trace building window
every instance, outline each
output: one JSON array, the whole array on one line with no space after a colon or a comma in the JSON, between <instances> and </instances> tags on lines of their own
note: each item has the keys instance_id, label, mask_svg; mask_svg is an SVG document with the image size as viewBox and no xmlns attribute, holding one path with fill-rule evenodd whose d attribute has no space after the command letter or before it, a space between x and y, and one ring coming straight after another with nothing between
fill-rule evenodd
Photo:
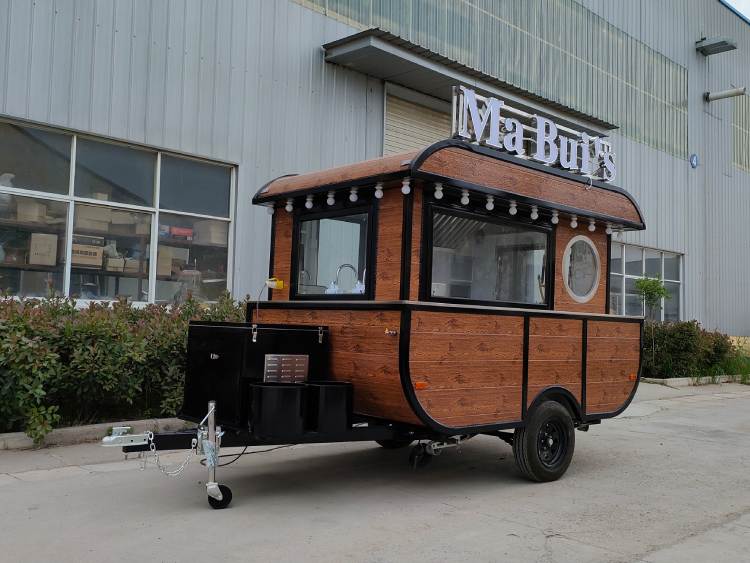
<instances>
[{"instance_id":1,"label":"building window","mask_svg":"<svg viewBox=\"0 0 750 563\"><path fill-rule=\"evenodd\" d=\"M505 304L543 306L547 305L547 251L549 240L548 230L457 211L433 208L432 221L432 233L430 295L437 300L466 300Z\"/></svg>"},{"instance_id":2,"label":"building window","mask_svg":"<svg viewBox=\"0 0 750 563\"><path fill-rule=\"evenodd\" d=\"M646 311L645 315L652 320L667 321L679 321L681 317L681 255L660 250L613 242L611 246L610 269L610 314L644 316L644 305L636 287L636 281L641 278L661 278L670 296L668 299L663 299L660 305L653 310Z\"/></svg>"},{"instance_id":3,"label":"building window","mask_svg":"<svg viewBox=\"0 0 750 563\"><path fill-rule=\"evenodd\" d=\"M329 296L345 295L350 296L364 296L368 290L367 268L368 270L369 213L344 210L321 216L301 217L298 224L296 287L296 296L322 295Z\"/></svg>"},{"instance_id":4,"label":"building window","mask_svg":"<svg viewBox=\"0 0 750 563\"><path fill-rule=\"evenodd\" d=\"M189 296L211 302L230 287L232 198L234 170L231 166L165 153L160 151L12 123L0 122L0 291L19 296L68 295L75 298L102 300L125 299L135 302L175 303Z\"/></svg>"}]
</instances>

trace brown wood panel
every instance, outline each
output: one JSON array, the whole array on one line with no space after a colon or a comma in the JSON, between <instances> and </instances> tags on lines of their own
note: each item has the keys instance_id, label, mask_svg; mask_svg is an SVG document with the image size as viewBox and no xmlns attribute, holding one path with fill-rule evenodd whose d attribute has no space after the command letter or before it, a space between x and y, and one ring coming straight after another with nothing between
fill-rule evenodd
<instances>
[{"instance_id":1,"label":"brown wood panel","mask_svg":"<svg viewBox=\"0 0 750 563\"><path fill-rule=\"evenodd\" d=\"M433 360L425 361L410 361L410 374L413 382L427 385L427 389L446 389L479 388L515 385L520 385L522 381L522 375L523 363L521 359L512 360L471 360L444 362L437 363Z\"/></svg>"},{"instance_id":2,"label":"brown wood panel","mask_svg":"<svg viewBox=\"0 0 750 563\"><path fill-rule=\"evenodd\" d=\"M469 314L454 312L414 311L412 315L409 364L412 383L418 382L426 388L416 390L418 400L429 416L440 423L453 427L516 421L521 416L521 396L523 373L523 319L519 317Z\"/></svg>"},{"instance_id":3,"label":"brown wood panel","mask_svg":"<svg viewBox=\"0 0 750 563\"><path fill-rule=\"evenodd\" d=\"M624 381L619 382L587 382L587 393L586 408L587 414L612 412L618 410L628 399L636 382Z\"/></svg>"},{"instance_id":4,"label":"brown wood panel","mask_svg":"<svg viewBox=\"0 0 750 563\"><path fill-rule=\"evenodd\" d=\"M271 275L284 281L284 289L272 291L272 300L289 300L289 289L291 282L291 267L292 229L293 221L291 213L288 213L281 208L276 208L274 216L274 232L273 241L274 245L273 254L273 269Z\"/></svg>"},{"instance_id":5,"label":"brown wood panel","mask_svg":"<svg viewBox=\"0 0 750 563\"><path fill-rule=\"evenodd\" d=\"M384 190L383 198L379 199L377 234L377 262L375 266L376 279L375 284L375 300L398 300L400 295L402 243L403 207L404 197L399 190L395 188Z\"/></svg>"},{"instance_id":6,"label":"brown wood panel","mask_svg":"<svg viewBox=\"0 0 750 563\"><path fill-rule=\"evenodd\" d=\"M417 187L413 188L412 223L411 257L410 266L410 276L409 299L415 301L419 299L420 270L422 243L423 188Z\"/></svg>"},{"instance_id":7,"label":"brown wood panel","mask_svg":"<svg viewBox=\"0 0 750 563\"><path fill-rule=\"evenodd\" d=\"M467 182L548 202L610 216L634 223L641 223L641 219L635 206L625 195L600 188L588 186L586 182L578 182L484 155L473 153L468 150L456 147L448 147L435 152L424 161L418 170L447 178Z\"/></svg>"},{"instance_id":8,"label":"brown wood panel","mask_svg":"<svg viewBox=\"0 0 750 563\"><path fill-rule=\"evenodd\" d=\"M588 321L586 410L587 414L600 414L613 412L619 410L629 398L636 383L640 361L640 323L610 321Z\"/></svg>"},{"instance_id":9,"label":"brown wood panel","mask_svg":"<svg viewBox=\"0 0 750 563\"><path fill-rule=\"evenodd\" d=\"M331 342L331 373L325 376L336 380L349 381L354 385L354 409L355 413L414 424L421 424L409 405L403 392L400 380L399 359L399 339L397 335L387 335L386 330L400 330L400 311L280 309L264 309L261 304L259 323L280 324L324 325L329 327Z\"/></svg>"},{"instance_id":10,"label":"brown wood panel","mask_svg":"<svg viewBox=\"0 0 750 563\"><path fill-rule=\"evenodd\" d=\"M563 311L597 313L604 314L606 309L607 265L607 256L608 238L601 226L593 233L589 232L581 220L577 229L570 228L569 223L561 221L555 229L556 236L555 247L556 256L555 261L555 310ZM563 279L563 256L567 245L572 238L579 235L587 236L594 244L597 249L600 260L600 275L598 288L591 300L585 303L580 303L574 300L567 291Z\"/></svg>"},{"instance_id":11,"label":"brown wood panel","mask_svg":"<svg viewBox=\"0 0 750 563\"><path fill-rule=\"evenodd\" d=\"M495 416L494 422L519 420L521 416L521 386L489 387L477 389L461 389L459 394L454 390L417 390L417 398L425 410L431 417L440 422L449 417L453 426L461 426L477 424L476 417L485 417L490 414Z\"/></svg>"},{"instance_id":12,"label":"brown wood panel","mask_svg":"<svg viewBox=\"0 0 750 563\"><path fill-rule=\"evenodd\" d=\"M478 360L509 360L518 359L522 351L523 341L522 336L486 336L480 333L474 335L460 334L436 334L412 333L410 361L431 361L436 362Z\"/></svg>"},{"instance_id":13,"label":"brown wood panel","mask_svg":"<svg viewBox=\"0 0 750 563\"><path fill-rule=\"evenodd\" d=\"M550 386L559 386L568 390L580 402L581 398L582 364L582 336L583 322L578 319L561 319L538 317L529 320L529 352L528 375L527 406L533 403L541 391Z\"/></svg>"},{"instance_id":14,"label":"brown wood panel","mask_svg":"<svg viewBox=\"0 0 750 563\"><path fill-rule=\"evenodd\" d=\"M421 311L417 314L413 315L411 323L412 333L465 334L474 334L481 333L485 335L499 336L504 335L523 335L523 317L461 313L455 314L444 312Z\"/></svg>"},{"instance_id":15,"label":"brown wood panel","mask_svg":"<svg viewBox=\"0 0 750 563\"><path fill-rule=\"evenodd\" d=\"M415 151L406 153L377 158L342 166L304 174L281 177L270 182L262 193L258 195L258 201L304 191L329 185L350 182L356 180L401 172L407 173L410 162L419 152Z\"/></svg>"}]
</instances>

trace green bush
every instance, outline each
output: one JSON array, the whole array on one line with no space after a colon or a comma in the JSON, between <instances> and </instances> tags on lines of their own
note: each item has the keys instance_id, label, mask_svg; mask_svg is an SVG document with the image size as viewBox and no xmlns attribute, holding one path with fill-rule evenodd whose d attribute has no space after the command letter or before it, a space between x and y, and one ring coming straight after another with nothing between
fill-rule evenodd
<instances>
[{"instance_id":1,"label":"green bush","mask_svg":"<svg viewBox=\"0 0 750 563\"><path fill-rule=\"evenodd\" d=\"M662 323L647 322L644 334L643 376L658 378L716 376L725 374L740 375L750 372L750 358L741 350L736 347L728 336L720 332L704 330L696 321Z\"/></svg>"},{"instance_id":2,"label":"green bush","mask_svg":"<svg viewBox=\"0 0 750 563\"><path fill-rule=\"evenodd\" d=\"M19 300L10 297L0 298L0 432L23 430L38 443L55 426L130 418L175 415L181 404L185 368L188 324L190 320L241 321L244 317L244 305L226 295L215 304L203 306L193 301L174 306L151 305L139 309L126 303L94 304L78 310L74 301L60 298Z\"/></svg>"}]
</instances>

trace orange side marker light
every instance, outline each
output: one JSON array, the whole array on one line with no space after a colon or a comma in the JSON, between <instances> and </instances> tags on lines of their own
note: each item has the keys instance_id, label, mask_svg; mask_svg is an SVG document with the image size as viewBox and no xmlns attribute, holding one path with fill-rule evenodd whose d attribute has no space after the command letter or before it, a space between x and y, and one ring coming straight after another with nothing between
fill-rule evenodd
<instances>
[{"instance_id":1,"label":"orange side marker light","mask_svg":"<svg viewBox=\"0 0 750 563\"><path fill-rule=\"evenodd\" d=\"M414 388L417 390L423 390L428 388L429 386L428 382L422 381L418 381L414 383Z\"/></svg>"}]
</instances>

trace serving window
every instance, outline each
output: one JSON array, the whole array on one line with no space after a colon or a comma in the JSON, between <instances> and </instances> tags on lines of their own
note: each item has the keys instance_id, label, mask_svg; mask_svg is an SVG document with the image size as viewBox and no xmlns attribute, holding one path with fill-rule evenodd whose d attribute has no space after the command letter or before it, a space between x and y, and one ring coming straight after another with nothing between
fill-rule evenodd
<instances>
[{"instance_id":1,"label":"serving window","mask_svg":"<svg viewBox=\"0 0 750 563\"><path fill-rule=\"evenodd\" d=\"M292 291L293 296L299 298L358 298L367 299L372 298L372 277L370 264L373 223L368 207L358 209L345 209L329 212L299 216L297 221L295 243L295 272L293 276L294 284Z\"/></svg>"},{"instance_id":2,"label":"serving window","mask_svg":"<svg viewBox=\"0 0 750 563\"><path fill-rule=\"evenodd\" d=\"M427 253L430 257L428 288L431 300L462 302L483 302L490 305L505 305L539 307L548 307L550 229L544 228L456 210L433 207L431 214L430 236Z\"/></svg>"}]
</instances>

